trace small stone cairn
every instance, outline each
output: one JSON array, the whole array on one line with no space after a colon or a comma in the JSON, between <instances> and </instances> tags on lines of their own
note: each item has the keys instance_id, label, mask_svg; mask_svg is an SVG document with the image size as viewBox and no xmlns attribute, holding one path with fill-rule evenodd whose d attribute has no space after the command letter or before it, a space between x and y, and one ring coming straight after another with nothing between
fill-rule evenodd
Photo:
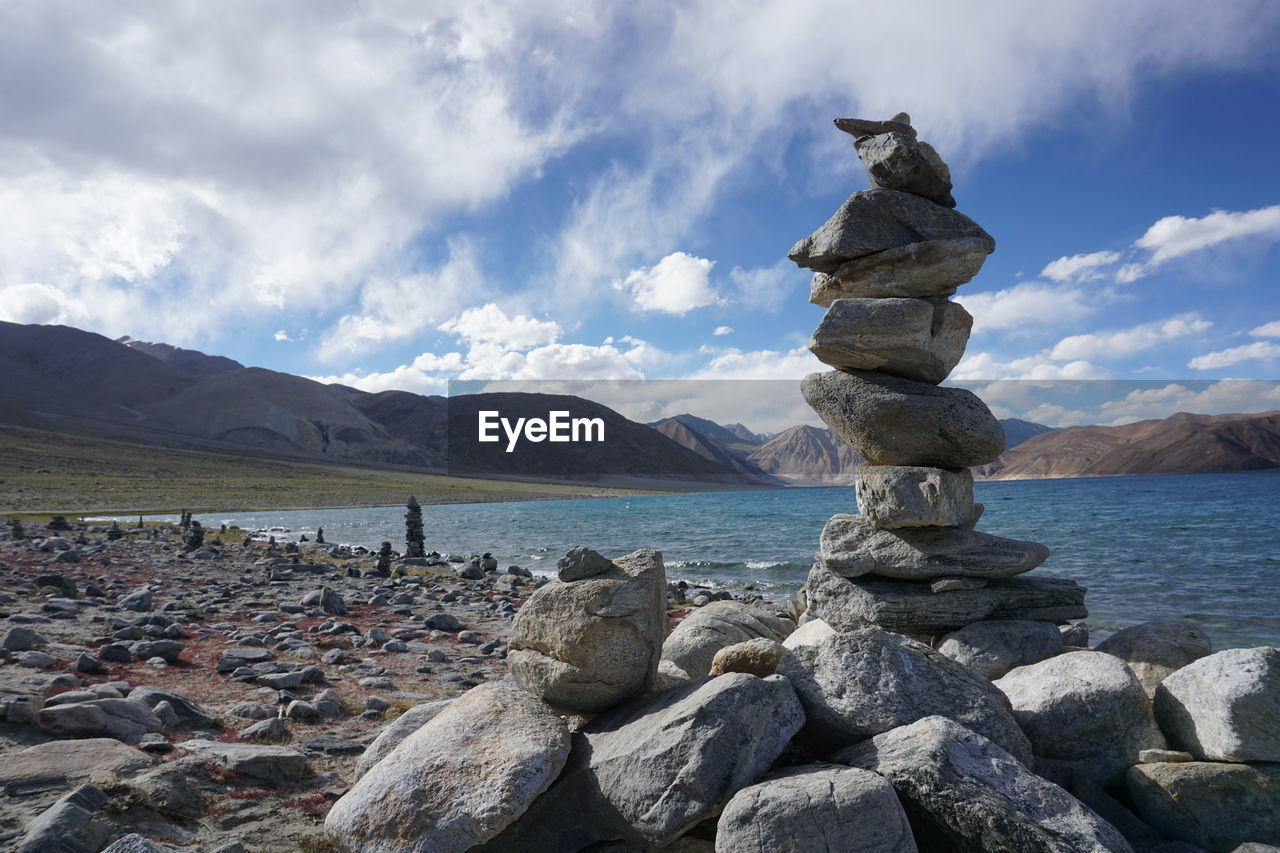
<instances>
[{"instance_id":1,"label":"small stone cairn","mask_svg":"<svg viewBox=\"0 0 1280 853\"><path fill-rule=\"evenodd\" d=\"M824 225L794 246L788 255L797 265L814 270L810 301L828 310L809 342L810 351L834 370L807 375L801 386L806 400L838 437L865 460L855 481L859 514L836 514L826 524L806 589L810 611L840 632L873 625L898 633L932 637L983 619L1012 619L1060 622L1085 616L1083 588L1068 579L1019 577L1048 558L1046 546L974 531L983 507L973 501L972 467L993 461L1004 449L1003 428L984 403L969 391L939 386L963 356L973 317L949 296L976 274L996 244L974 221L954 210L949 169L901 112L888 121L836 119L837 128L851 134L871 187L854 193Z\"/></svg>"}]
</instances>

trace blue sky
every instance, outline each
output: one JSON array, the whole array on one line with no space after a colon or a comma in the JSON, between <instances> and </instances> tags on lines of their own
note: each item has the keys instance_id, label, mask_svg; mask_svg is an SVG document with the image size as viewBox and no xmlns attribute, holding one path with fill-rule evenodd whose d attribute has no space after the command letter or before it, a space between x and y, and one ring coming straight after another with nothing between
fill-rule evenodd
<instances>
[{"instance_id":1,"label":"blue sky","mask_svg":"<svg viewBox=\"0 0 1280 853\"><path fill-rule=\"evenodd\" d=\"M959 207L997 238L997 251L958 296L977 321L956 381L1094 379L1203 382L1165 393L1169 411L1280 408L1274 384L1213 384L1213 379L1275 379L1280 362L1280 161L1272 151L1280 126L1280 6L1270 2L916 3L590 4L548 2L112 4L10 0L0 11L0 320L55 323L205 349L257 365L369 388L441 393L449 379L796 378L821 367L803 347L822 310L807 303L807 275L784 258L790 245L820 225L865 179L847 136L830 126L834 116L885 117L904 109L952 167ZM997 411L1063 424L1100 415L1046 404L1002 406ZM1154 413L1148 402L1105 413L1114 422Z\"/></svg>"}]
</instances>

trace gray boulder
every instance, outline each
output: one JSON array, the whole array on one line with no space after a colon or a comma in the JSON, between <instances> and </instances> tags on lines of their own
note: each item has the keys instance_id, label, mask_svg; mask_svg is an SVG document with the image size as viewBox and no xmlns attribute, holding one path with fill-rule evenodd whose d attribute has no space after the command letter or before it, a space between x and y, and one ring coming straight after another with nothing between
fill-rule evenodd
<instances>
[{"instance_id":1,"label":"gray boulder","mask_svg":"<svg viewBox=\"0 0 1280 853\"><path fill-rule=\"evenodd\" d=\"M718 853L916 853L917 848L905 813L890 782L875 773L855 768L820 765L808 765L775 772L760 782L740 790L727 805L717 823L715 848Z\"/></svg>"},{"instance_id":2,"label":"gray boulder","mask_svg":"<svg viewBox=\"0 0 1280 853\"><path fill-rule=\"evenodd\" d=\"M117 602L117 608L138 612L146 612L151 610L153 605L152 596L150 590L146 587L142 587L128 594Z\"/></svg>"},{"instance_id":3,"label":"gray boulder","mask_svg":"<svg viewBox=\"0 0 1280 853\"><path fill-rule=\"evenodd\" d=\"M954 208L956 203L951 193L950 171L931 146L910 136L895 131L857 139L855 145L867 173L870 185L874 188L897 190L914 194L947 208Z\"/></svg>"},{"instance_id":4,"label":"gray boulder","mask_svg":"<svg viewBox=\"0 0 1280 853\"><path fill-rule=\"evenodd\" d=\"M1175 671L1212 652L1211 640L1202 629L1190 622L1150 622L1122 629L1098 644L1095 650L1114 655L1126 661L1149 695L1153 696L1159 683Z\"/></svg>"},{"instance_id":5,"label":"gray boulder","mask_svg":"<svg viewBox=\"0 0 1280 853\"><path fill-rule=\"evenodd\" d=\"M368 770L330 810L325 821L326 832L341 848L370 852L411 850L436 853L462 853L493 838L524 812L561 772L571 745L565 723L540 700L517 688L492 682L468 691L407 737L384 758Z\"/></svg>"},{"instance_id":6,"label":"gray boulder","mask_svg":"<svg viewBox=\"0 0 1280 853\"><path fill-rule=\"evenodd\" d=\"M594 719L573 737L573 750L560 778L522 816L482 851L572 853L602 842L624 842L640 849L664 848L704 819L717 815L738 790L761 779L805 719L799 703L787 680L777 675L762 679L739 672L702 680L620 707Z\"/></svg>"},{"instance_id":7,"label":"gray boulder","mask_svg":"<svg viewBox=\"0 0 1280 853\"><path fill-rule=\"evenodd\" d=\"M981 465L996 459L1004 449L1003 427L982 401L969 391L919 382L866 371L849 372L837 370L806 375L800 387L807 403L817 412L836 437L856 451L868 464L960 468Z\"/></svg>"},{"instance_id":8,"label":"gray boulder","mask_svg":"<svg viewBox=\"0 0 1280 853\"><path fill-rule=\"evenodd\" d=\"M863 138L880 134L894 132L913 139L918 135L910 123L910 116L906 113L899 113L887 121L881 121L852 118L834 118L834 123L837 128L853 136L856 143Z\"/></svg>"},{"instance_id":9,"label":"gray boulder","mask_svg":"<svg viewBox=\"0 0 1280 853\"><path fill-rule=\"evenodd\" d=\"M145 733L163 731L162 721L145 704L124 699L107 698L46 707L34 715L33 724L43 731L60 738L91 738L108 737L135 744Z\"/></svg>"},{"instance_id":10,"label":"gray boulder","mask_svg":"<svg viewBox=\"0 0 1280 853\"><path fill-rule=\"evenodd\" d=\"M947 717L991 738L1022 760L1031 758L1031 746L1014 720L1005 696L984 678L917 641L874 628L830 635L816 643L787 650L780 660L778 672L790 680L806 711L806 734L821 755L934 714Z\"/></svg>"},{"instance_id":11,"label":"gray boulder","mask_svg":"<svg viewBox=\"0 0 1280 853\"><path fill-rule=\"evenodd\" d=\"M571 711L598 713L643 690L654 678L666 630L666 584L661 552L644 548L617 560L606 573L569 583L554 580L536 591L518 612L512 623L507 666L518 684L553 705Z\"/></svg>"},{"instance_id":12,"label":"gray boulder","mask_svg":"<svg viewBox=\"0 0 1280 853\"><path fill-rule=\"evenodd\" d=\"M453 699L447 699L422 704L410 708L384 727L377 737L365 750L358 761L353 778L358 779L385 757L410 735L434 718L451 703Z\"/></svg>"},{"instance_id":13,"label":"gray boulder","mask_svg":"<svg viewBox=\"0 0 1280 853\"><path fill-rule=\"evenodd\" d=\"M299 780L305 777L307 769L305 755L287 747L272 745L236 743L228 743L198 739L180 742L179 747L223 767L237 775L277 785Z\"/></svg>"},{"instance_id":14,"label":"gray boulder","mask_svg":"<svg viewBox=\"0 0 1280 853\"><path fill-rule=\"evenodd\" d=\"M136 833L130 833L116 841L102 851L102 853L181 853L191 848L180 848L154 841Z\"/></svg>"},{"instance_id":15,"label":"gray boulder","mask_svg":"<svg viewBox=\"0 0 1280 853\"><path fill-rule=\"evenodd\" d=\"M592 549L582 546L573 547L561 558L557 562L557 574L559 581L570 582L600 575L610 570L613 565L612 561Z\"/></svg>"},{"instance_id":16,"label":"gray boulder","mask_svg":"<svg viewBox=\"0 0 1280 853\"><path fill-rule=\"evenodd\" d=\"M1174 748L1186 750L1198 758L1219 761L1280 761L1280 648L1264 646L1247 649L1229 649L1199 659L1175 672L1160 683L1154 698L1156 718Z\"/></svg>"},{"instance_id":17,"label":"gray boulder","mask_svg":"<svg viewBox=\"0 0 1280 853\"><path fill-rule=\"evenodd\" d=\"M959 527L914 527L895 529L879 529L862 515L838 514L827 520L821 533L818 558L826 568L846 578L869 574L902 580L931 580L948 576L975 577L986 579L1006 578L1029 571L1047 559L1050 549L1039 543L1005 538Z\"/></svg>"},{"instance_id":18,"label":"gray boulder","mask_svg":"<svg viewBox=\"0 0 1280 853\"><path fill-rule=\"evenodd\" d=\"M1118 831L1060 787L1034 774L997 744L945 717L933 716L876 736L836 754L835 761L873 771L887 778L907 808L915 838L922 850L985 853L998 850L1043 853L1132 853L1132 849Z\"/></svg>"},{"instance_id":19,"label":"gray boulder","mask_svg":"<svg viewBox=\"0 0 1280 853\"><path fill-rule=\"evenodd\" d=\"M844 262L829 273L815 273L811 283L810 302L826 308L839 298L942 298L954 294L959 286L971 280L980 271L994 244L987 238L971 237L952 240L930 240L910 243Z\"/></svg>"},{"instance_id":20,"label":"gray boulder","mask_svg":"<svg viewBox=\"0 0 1280 853\"><path fill-rule=\"evenodd\" d=\"M762 637L781 643L797 626L788 619L773 615L761 608L740 602L728 600L713 602L695 611L684 619L668 636L662 646L662 661L675 667L680 677L688 679L701 678L709 673L715 656L722 648Z\"/></svg>"},{"instance_id":21,"label":"gray boulder","mask_svg":"<svg viewBox=\"0 0 1280 853\"><path fill-rule=\"evenodd\" d=\"M856 192L814 233L796 243L787 254L797 265L821 272L832 272L845 262L889 249L923 241L971 239L984 240L994 252L994 240L970 218L909 193L885 189L870 189Z\"/></svg>"},{"instance_id":22,"label":"gray boulder","mask_svg":"<svg viewBox=\"0 0 1280 853\"><path fill-rule=\"evenodd\" d=\"M7 651L18 652L28 651L39 645L44 645L48 642L40 634L29 628L18 626L7 630L0 642L0 647Z\"/></svg>"},{"instance_id":23,"label":"gray boulder","mask_svg":"<svg viewBox=\"0 0 1280 853\"><path fill-rule=\"evenodd\" d=\"M104 823L94 819L93 814L108 801L104 791L90 785L83 785L58 800L28 823L22 836L14 848L15 853L98 853L112 834L110 828Z\"/></svg>"},{"instance_id":24,"label":"gray boulder","mask_svg":"<svg viewBox=\"0 0 1280 853\"><path fill-rule=\"evenodd\" d=\"M1038 663L1014 669L994 683L1009 698L1015 719L1030 739L1038 773L1067 786L1074 777L1104 785L1119 782L1127 768L1138 763L1141 750L1162 749L1167 745L1152 716L1150 702L1140 683L1122 660L1100 652L1084 651L1061 654Z\"/></svg>"},{"instance_id":25,"label":"gray boulder","mask_svg":"<svg viewBox=\"0 0 1280 853\"><path fill-rule=\"evenodd\" d=\"M1071 580L1040 576L987 581L981 588L933 592L928 583L865 577L853 579L841 577L819 563L811 569L806 588L809 612L827 622L838 632L873 625L898 633L930 635L946 633L976 621L987 619L1060 622L1087 616L1084 600L1085 588Z\"/></svg>"},{"instance_id":26,"label":"gray boulder","mask_svg":"<svg viewBox=\"0 0 1280 853\"><path fill-rule=\"evenodd\" d=\"M1229 853L1247 842L1280 845L1280 764L1247 764L1207 762L1147 763L1133 767L1127 772L1127 786L1136 810L1143 820L1167 836L1218 853Z\"/></svg>"},{"instance_id":27,"label":"gray boulder","mask_svg":"<svg viewBox=\"0 0 1280 853\"><path fill-rule=\"evenodd\" d=\"M858 468L856 476L856 497L859 511L874 528L887 529L927 526L961 527L974 517L973 478L969 469L945 469L916 466L883 466L863 465Z\"/></svg>"},{"instance_id":28,"label":"gray boulder","mask_svg":"<svg viewBox=\"0 0 1280 853\"><path fill-rule=\"evenodd\" d=\"M1039 662L1060 653L1064 646L1061 631L1051 623L1022 620L986 620L973 623L944 636L937 647L939 651L989 679L998 679L1014 668Z\"/></svg>"},{"instance_id":29,"label":"gray boulder","mask_svg":"<svg viewBox=\"0 0 1280 853\"><path fill-rule=\"evenodd\" d=\"M300 603L307 607L318 607L322 612L332 615L348 615L348 610L341 596L327 585L318 590L312 591L303 597Z\"/></svg>"},{"instance_id":30,"label":"gray boulder","mask_svg":"<svg viewBox=\"0 0 1280 853\"><path fill-rule=\"evenodd\" d=\"M962 357L972 325L972 318L960 304L951 301L896 298L843 298L833 302L810 339L809 349L823 363L842 370L868 370L933 384L944 380Z\"/></svg>"},{"instance_id":31,"label":"gray boulder","mask_svg":"<svg viewBox=\"0 0 1280 853\"><path fill-rule=\"evenodd\" d=\"M192 728L219 728L219 721L194 701L174 692L151 686L140 686L132 690L127 698L132 701L141 703L152 709L162 701L167 701L172 707L181 722Z\"/></svg>"}]
</instances>

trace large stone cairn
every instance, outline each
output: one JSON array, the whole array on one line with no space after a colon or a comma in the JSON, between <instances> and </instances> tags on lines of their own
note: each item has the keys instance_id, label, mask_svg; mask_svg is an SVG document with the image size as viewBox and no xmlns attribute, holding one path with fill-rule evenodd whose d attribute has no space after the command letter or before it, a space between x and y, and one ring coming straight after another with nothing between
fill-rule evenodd
<instances>
[{"instance_id":1,"label":"large stone cairn","mask_svg":"<svg viewBox=\"0 0 1280 853\"><path fill-rule=\"evenodd\" d=\"M421 558L424 554L424 546L425 538L421 507L415 496L410 496L406 504L405 524L406 530L406 557L415 558Z\"/></svg>"},{"instance_id":2,"label":"large stone cairn","mask_svg":"<svg viewBox=\"0 0 1280 853\"><path fill-rule=\"evenodd\" d=\"M898 633L935 636L983 619L1058 621L1084 617L1083 588L1066 579L1017 577L1044 562L1049 550L1041 544L998 537L973 530L983 506L974 502L971 467L991 462L1004 450L1003 428L984 403L967 390L939 387L963 355L973 318L949 296L976 274L996 244L989 234L954 208L949 169L929 144L920 140L905 113L886 121L836 119L836 127L851 134L872 188L854 193L822 227L796 244L788 256L800 266L814 270L810 301L828 309L808 347L831 371L811 374L802 381L803 395L837 437L866 460L855 481L859 514L839 514L827 521L807 588L810 610L840 632L873 625Z\"/></svg>"}]
</instances>

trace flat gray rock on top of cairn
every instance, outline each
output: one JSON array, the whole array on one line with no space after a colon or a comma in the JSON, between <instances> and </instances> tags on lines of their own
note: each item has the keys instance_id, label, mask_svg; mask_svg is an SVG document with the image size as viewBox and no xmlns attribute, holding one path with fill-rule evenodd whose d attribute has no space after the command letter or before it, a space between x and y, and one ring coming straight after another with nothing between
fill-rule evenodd
<instances>
[{"instance_id":1,"label":"flat gray rock on top of cairn","mask_svg":"<svg viewBox=\"0 0 1280 853\"><path fill-rule=\"evenodd\" d=\"M834 125L840 130L852 135L856 141L865 137L892 132L900 133L914 139L918 134L910 123L910 115L901 111L889 120L881 121L853 118L837 118L833 120Z\"/></svg>"},{"instance_id":2,"label":"flat gray rock on top of cairn","mask_svg":"<svg viewBox=\"0 0 1280 853\"><path fill-rule=\"evenodd\" d=\"M1084 604L1085 588L1072 580L1050 577L1020 577L988 581L984 587L934 593L928 583L866 577L854 579L842 577L817 563L810 571L806 587L810 611L840 632L873 625L898 633L928 635L943 634L984 619L1008 619L1061 622L1088 616Z\"/></svg>"},{"instance_id":3,"label":"flat gray rock on top of cairn","mask_svg":"<svg viewBox=\"0 0 1280 853\"><path fill-rule=\"evenodd\" d=\"M856 472L855 491L859 511L873 527L884 529L929 526L971 526L977 513L973 497L973 477L969 469L946 469L918 466L887 466L861 465Z\"/></svg>"},{"instance_id":4,"label":"flat gray rock on top of cairn","mask_svg":"<svg viewBox=\"0 0 1280 853\"><path fill-rule=\"evenodd\" d=\"M966 216L911 193L885 189L871 189L854 192L828 221L812 234L796 243L787 256L798 265L819 272L834 272L843 263L882 251L924 241L971 239L984 240L993 252L995 243L987 232Z\"/></svg>"},{"instance_id":5,"label":"flat gray rock on top of cairn","mask_svg":"<svg viewBox=\"0 0 1280 853\"><path fill-rule=\"evenodd\" d=\"M932 384L942 382L962 357L972 326L972 318L960 304L951 301L893 298L852 298L834 300L810 339L809 349L823 363L842 370L870 370Z\"/></svg>"},{"instance_id":6,"label":"flat gray rock on top of cairn","mask_svg":"<svg viewBox=\"0 0 1280 853\"><path fill-rule=\"evenodd\" d=\"M890 781L912 817L912 827L920 849L981 853L999 850L1042 853L1132 853L1132 848L1117 830L1057 785L1035 775L999 745L949 719L935 715L879 735L836 754L835 761L880 773Z\"/></svg>"},{"instance_id":7,"label":"flat gray rock on top of cairn","mask_svg":"<svg viewBox=\"0 0 1280 853\"><path fill-rule=\"evenodd\" d=\"M736 793L716 823L716 853L918 853L907 817L892 786L882 776L857 768L815 764L787 768L773 773L760 782Z\"/></svg>"},{"instance_id":8,"label":"flat gray rock on top of cairn","mask_svg":"<svg viewBox=\"0 0 1280 853\"><path fill-rule=\"evenodd\" d=\"M666 585L661 553L655 550L642 549L614 561L608 572L572 582L554 581L538 589L521 608L512 623L508 659L511 674L518 684L558 708L596 714L643 690L654 679L666 629Z\"/></svg>"},{"instance_id":9,"label":"flat gray rock on top of cairn","mask_svg":"<svg viewBox=\"0 0 1280 853\"><path fill-rule=\"evenodd\" d=\"M940 577L955 576L994 579L1008 578L1031 570L1047 559L1050 549L1039 543L1010 539L959 527L917 527L888 530L877 529L863 515L837 514L827 521L821 533L818 559L826 568L839 575L852 578L868 574L903 580L932 580Z\"/></svg>"},{"instance_id":10,"label":"flat gray rock on top of cairn","mask_svg":"<svg viewBox=\"0 0 1280 853\"><path fill-rule=\"evenodd\" d=\"M981 400L967 390L932 385L873 372L835 370L807 375L801 383L802 395L840 441L848 445L872 465L921 466L943 468L965 468L992 462L1004 449L1004 428Z\"/></svg>"},{"instance_id":11,"label":"flat gray rock on top of cairn","mask_svg":"<svg viewBox=\"0 0 1280 853\"><path fill-rule=\"evenodd\" d=\"M830 272L817 272L811 281L810 303L824 307L830 306L836 299L866 297L941 298L954 294L959 286L969 281L979 272L994 246L988 237L968 237L950 240L928 240L909 243L844 262Z\"/></svg>"}]
</instances>

